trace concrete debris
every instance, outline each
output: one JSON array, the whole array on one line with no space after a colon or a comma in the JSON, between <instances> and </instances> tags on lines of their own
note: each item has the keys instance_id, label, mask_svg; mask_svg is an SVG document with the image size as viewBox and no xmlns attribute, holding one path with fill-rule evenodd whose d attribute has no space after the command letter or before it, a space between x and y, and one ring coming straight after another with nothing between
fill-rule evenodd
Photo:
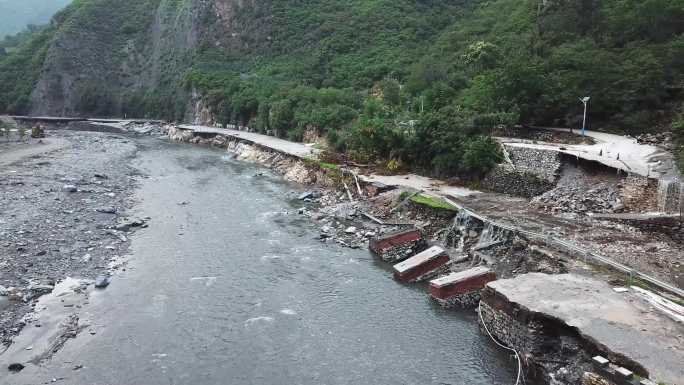
<instances>
[{"instance_id":1,"label":"concrete debris","mask_svg":"<svg viewBox=\"0 0 684 385\"><path fill-rule=\"evenodd\" d=\"M299 200L314 199L318 198L320 197L320 193L312 191L308 191L299 195L298 198Z\"/></svg>"},{"instance_id":2,"label":"concrete debris","mask_svg":"<svg viewBox=\"0 0 684 385\"><path fill-rule=\"evenodd\" d=\"M642 134L636 137L636 139L639 144L654 145L662 147L668 150L672 150L674 147L673 140L673 136L672 132L663 132L659 133L648 133Z\"/></svg>"},{"instance_id":3,"label":"concrete debris","mask_svg":"<svg viewBox=\"0 0 684 385\"><path fill-rule=\"evenodd\" d=\"M347 234L355 234L357 232L357 228L353 226L351 226L347 228L346 227L345 232Z\"/></svg>"}]
</instances>

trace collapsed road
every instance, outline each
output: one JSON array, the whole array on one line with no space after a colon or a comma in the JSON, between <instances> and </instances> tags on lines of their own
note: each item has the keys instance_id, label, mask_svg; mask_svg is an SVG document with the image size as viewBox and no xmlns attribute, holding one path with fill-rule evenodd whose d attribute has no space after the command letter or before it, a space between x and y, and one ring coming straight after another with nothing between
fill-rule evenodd
<instances>
[{"instance_id":1,"label":"collapsed road","mask_svg":"<svg viewBox=\"0 0 684 385\"><path fill-rule=\"evenodd\" d=\"M150 138L132 139L118 134L48 132L71 144L58 153L35 155L0 171L8 184L28 189L25 200L45 203L27 214L3 212L3 243L26 256L59 256L51 274L36 270L35 277L50 277L54 290L35 305L38 322L29 322L0 357L1 367L15 369L0 371L0 384L64 383L69 384L194 384L198 383L317 384L419 383L424 384L510 384L515 377L516 363L479 332L475 313L449 312L427 299L424 288L402 286L380 271L385 267L364 252L317 241L318 230L297 214L301 186L289 184L267 169L235 161L223 151L172 144ZM6 238L18 228L32 228L56 234L44 237L45 254L27 241ZM124 235L107 231L125 217L149 217L149 227ZM66 215L80 216L86 227L60 222L42 226L51 214L50 200ZM113 263L120 266L109 270L114 276L106 290L95 290L84 278L94 279ZM40 162L51 171L38 180L33 171ZM96 183L105 174L108 182Z\"/></svg>"}]
</instances>

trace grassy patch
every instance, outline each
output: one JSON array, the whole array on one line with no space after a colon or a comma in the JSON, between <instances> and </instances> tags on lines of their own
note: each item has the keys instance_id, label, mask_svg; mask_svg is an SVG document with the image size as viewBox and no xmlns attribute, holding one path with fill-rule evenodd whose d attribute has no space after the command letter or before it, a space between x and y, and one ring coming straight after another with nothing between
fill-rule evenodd
<instances>
[{"instance_id":1,"label":"grassy patch","mask_svg":"<svg viewBox=\"0 0 684 385\"><path fill-rule=\"evenodd\" d=\"M323 162L319 162L319 166L323 169L334 170L339 170L339 165L330 163Z\"/></svg>"},{"instance_id":2,"label":"grassy patch","mask_svg":"<svg viewBox=\"0 0 684 385\"><path fill-rule=\"evenodd\" d=\"M444 201L443 200L419 194L410 198L411 202L420 205L426 206L433 209L454 211L455 213L458 209Z\"/></svg>"}]
</instances>

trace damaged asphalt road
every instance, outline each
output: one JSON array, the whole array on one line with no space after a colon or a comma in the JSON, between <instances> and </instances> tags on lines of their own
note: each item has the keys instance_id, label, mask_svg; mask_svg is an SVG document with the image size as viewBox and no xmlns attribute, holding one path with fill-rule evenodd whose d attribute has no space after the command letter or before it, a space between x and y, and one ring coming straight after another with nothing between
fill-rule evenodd
<instances>
[{"instance_id":1,"label":"damaged asphalt road","mask_svg":"<svg viewBox=\"0 0 684 385\"><path fill-rule=\"evenodd\" d=\"M31 146L41 149L42 143L16 144L17 150L31 154L18 159L14 156L13 143L2 143L0 162L4 166L0 173L0 340L5 346L24 326L37 298L52 291L56 283L67 277L95 279L109 276L108 267L111 261L126 253L129 244L128 235L131 225L142 226L141 220L129 220L125 215L132 204L131 195L135 187L138 174L130 165L130 160L136 155L137 145L130 137L94 132L57 131L48 132L48 140L57 141L61 146L48 147L46 151L30 151ZM13 161L8 164L1 162L6 158Z\"/></svg>"}]
</instances>

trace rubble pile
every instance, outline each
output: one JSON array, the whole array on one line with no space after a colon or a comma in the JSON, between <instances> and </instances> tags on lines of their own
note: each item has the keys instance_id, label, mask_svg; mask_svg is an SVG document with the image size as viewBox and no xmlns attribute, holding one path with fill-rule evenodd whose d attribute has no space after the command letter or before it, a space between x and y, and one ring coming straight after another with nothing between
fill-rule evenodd
<instances>
[{"instance_id":1,"label":"rubble pile","mask_svg":"<svg viewBox=\"0 0 684 385\"><path fill-rule=\"evenodd\" d=\"M588 189L583 187L567 186L560 186L541 195L533 199L530 204L548 212L597 213L611 213L618 212L624 209L619 192L612 186L605 184L601 184L596 187Z\"/></svg>"},{"instance_id":2,"label":"rubble pile","mask_svg":"<svg viewBox=\"0 0 684 385\"><path fill-rule=\"evenodd\" d=\"M171 126L171 125L154 122L130 122L124 125L125 130L131 133L142 135L159 136L167 134Z\"/></svg>"},{"instance_id":3,"label":"rubble pile","mask_svg":"<svg viewBox=\"0 0 684 385\"><path fill-rule=\"evenodd\" d=\"M661 133L647 133L637 136L636 139L639 144L654 145L662 147L668 150L673 150L673 136L671 132L663 132Z\"/></svg>"}]
</instances>

